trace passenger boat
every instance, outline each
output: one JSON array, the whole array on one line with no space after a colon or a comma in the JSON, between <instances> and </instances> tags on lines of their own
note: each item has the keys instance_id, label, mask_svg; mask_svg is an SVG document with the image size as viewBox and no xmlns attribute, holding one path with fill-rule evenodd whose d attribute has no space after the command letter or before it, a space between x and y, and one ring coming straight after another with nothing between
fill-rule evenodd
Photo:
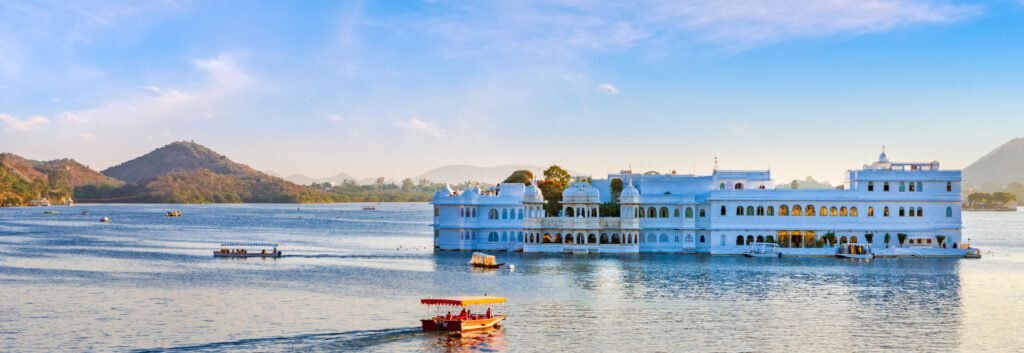
<instances>
[{"instance_id":1,"label":"passenger boat","mask_svg":"<svg viewBox=\"0 0 1024 353\"><path fill-rule=\"evenodd\" d=\"M778 244L774 243L765 243L757 242L752 244L750 249L744 252L744 256L749 257L761 257L774 258L781 257L781 253L779 250Z\"/></svg>"},{"instance_id":2,"label":"passenger boat","mask_svg":"<svg viewBox=\"0 0 1024 353\"><path fill-rule=\"evenodd\" d=\"M838 248L836 255L836 257L858 259L870 259L875 257L874 253L871 250L871 244L855 243L842 243Z\"/></svg>"},{"instance_id":3,"label":"passenger boat","mask_svg":"<svg viewBox=\"0 0 1024 353\"><path fill-rule=\"evenodd\" d=\"M221 249L213 252L214 257L237 258L260 257L265 257L278 258L282 256L282 252L278 248L279 244L269 243L224 243L220 245Z\"/></svg>"},{"instance_id":4,"label":"passenger boat","mask_svg":"<svg viewBox=\"0 0 1024 353\"><path fill-rule=\"evenodd\" d=\"M978 259L982 258L982 254L981 249L971 247L973 248L968 248L966 253L964 256L965 258Z\"/></svg>"},{"instance_id":5,"label":"passenger boat","mask_svg":"<svg viewBox=\"0 0 1024 353\"><path fill-rule=\"evenodd\" d=\"M435 298L421 299L421 304L427 305L429 309L433 309L433 317L420 320L424 332L438 331L453 332L464 332L484 330L500 327L500 322L507 318L507 314L495 314L491 312L491 305L506 303L506 297L476 296L474 297ZM480 312L483 314L473 314L470 308L487 306L486 312ZM460 310L457 314L452 311ZM446 315L441 313L447 311Z\"/></svg>"},{"instance_id":6,"label":"passenger boat","mask_svg":"<svg viewBox=\"0 0 1024 353\"><path fill-rule=\"evenodd\" d=\"M44 207L51 206L51 203L46 198L42 199L30 200L28 203L29 206L39 206Z\"/></svg>"},{"instance_id":7,"label":"passenger boat","mask_svg":"<svg viewBox=\"0 0 1024 353\"><path fill-rule=\"evenodd\" d=\"M165 213L166 217L180 217L182 216L182 212L179 210L172 210L174 211L169 211Z\"/></svg>"},{"instance_id":8,"label":"passenger boat","mask_svg":"<svg viewBox=\"0 0 1024 353\"><path fill-rule=\"evenodd\" d=\"M477 252L474 252L471 259L468 264L474 267L489 268L499 268L505 265L505 263L497 263L495 256Z\"/></svg>"}]
</instances>

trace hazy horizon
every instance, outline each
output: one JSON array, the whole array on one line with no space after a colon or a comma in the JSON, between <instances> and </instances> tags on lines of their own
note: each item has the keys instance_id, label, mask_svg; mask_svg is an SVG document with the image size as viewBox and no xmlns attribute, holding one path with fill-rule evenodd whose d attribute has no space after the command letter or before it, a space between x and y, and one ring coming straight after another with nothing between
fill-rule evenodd
<instances>
[{"instance_id":1,"label":"hazy horizon","mask_svg":"<svg viewBox=\"0 0 1024 353\"><path fill-rule=\"evenodd\" d=\"M410 178L442 165L558 165L597 177L623 169L710 173L716 156L721 169L771 169L777 182L808 177L840 183L844 172L876 158L883 144L894 161L940 161L944 168L960 169L1024 131L1024 2L919 0L806 3L784 1L750 2L681 2L653 0L627 4L594 0L463 3L443 0L419 2L351 2L332 4L249 2L52 2L0 3L0 150L39 160L71 157L100 171L177 140L192 140L259 170L321 178L344 172L355 177Z\"/></svg>"}]
</instances>

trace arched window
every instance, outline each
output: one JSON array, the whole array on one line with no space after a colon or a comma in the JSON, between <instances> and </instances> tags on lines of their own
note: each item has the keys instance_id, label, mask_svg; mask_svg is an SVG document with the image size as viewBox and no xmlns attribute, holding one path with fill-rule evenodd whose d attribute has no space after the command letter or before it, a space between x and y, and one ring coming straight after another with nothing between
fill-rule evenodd
<instances>
[{"instance_id":1,"label":"arched window","mask_svg":"<svg viewBox=\"0 0 1024 353\"><path fill-rule=\"evenodd\" d=\"M756 242L764 242L764 239L762 235L758 235L756 239Z\"/></svg>"},{"instance_id":2,"label":"arched window","mask_svg":"<svg viewBox=\"0 0 1024 353\"><path fill-rule=\"evenodd\" d=\"M553 240L554 243L562 243L563 241L562 235L560 233L556 233L556 234Z\"/></svg>"},{"instance_id":3,"label":"arched window","mask_svg":"<svg viewBox=\"0 0 1024 353\"><path fill-rule=\"evenodd\" d=\"M754 237L752 235L748 235L746 238L746 245L751 245L754 241Z\"/></svg>"},{"instance_id":4,"label":"arched window","mask_svg":"<svg viewBox=\"0 0 1024 353\"><path fill-rule=\"evenodd\" d=\"M888 192L890 191L890 187L889 182L884 182L883 185L883 190L884 192Z\"/></svg>"},{"instance_id":5,"label":"arched window","mask_svg":"<svg viewBox=\"0 0 1024 353\"><path fill-rule=\"evenodd\" d=\"M919 217L923 217L923 209L922 207L918 207L917 210L917 216Z\"/></svg>"},{"instance_id":6,"label":"arched window","mask_svg":"<svg viewBox=\"0 0 1024 353\"><path fill-rule=\"evenodd\" d=\"M721 207L721 211L720 212L721 216L725 216L726 214L726 206L722 205Z\"/></svg>"},{"instance_id":7,"label":"arched window","mask_svg":"<svg viewBox=\"0 0 1024 353\"><path fill-rule=\"evenodd\" d=\"M653 243L657 242L657 238L655 234L651 233L649 233L647 237L647 242L652 243Z\"/></svg>"},{"instance_id":8,"label":"arched window","mask_svg":"<svg viewBox=\"0 0 1024 353\"><path fill-rule=\"evenodd\" d=\"M802 212L802 209L800 205L793 205L791 211L791 215L794 216L801 216Z\"/></svg>"},{"instance_id":9,"label":"arched window","mask_svg":"<svg viewBox=\"0 0 1024 353\"><path fill-rule=\"evenodd\" d=\"M466 211L465 213L466 209L464 208L460 208L460 217L466 217Z\"/></svg>"},{"instance_id":10,"label":"arched window","mask_svg":"<svg viewBox=\"0 0 1024 353\"><path fill-rule=\"evenodd\" d=\"M766 242L771 243L775 242L774 237L771 235L769 235L765 237Z\"/></svg>"},{"instance_id":11,"label":"arched window","mask_svg":"<svg viewBox=\"0 0 1024 353\"><path fill-rule=\"evenodd\" d=\"M904 217L905 215L905 209L904 207L900 207L899 210L899 214L898 212L899 217Z\"/></svg>"},{"instance_id":12,"label":"arched window","mask_svg":"<svg viewBox=\"0 0 1024 353\"><path fill-rule=\"evenodd\" d=\"M747 206L746 211L746 215L751 216L755 215L754 214L754 210L753 206Z\"/></svg>"},{"instance_id":13,"label":"arched window","mask_svg":"<svg viewBox=\"0 0 1024 353\"><path fill-rule=\"evenodd\" d=\"M736 213L737 216L743 216L744 214L744 210L743 206L737 206Z\"/></svg>"},{"instance_id":14,"label":"arched window","mask_svg":"<svg viewBox=\"0 0 1024 353\"><path fill-rule=\"evenodd\" d=\"M742 235L738 235L736 239L736 244L737 246L741 246L744 245L744 238Z\"/></svg>"},{"instance_id":15,"label":"arched window","mask_svg":"<svg viewBox=\"0 0 1024 353\"><path fill-rule=\"evenodd\" d=\"M642 207L640 207L636 209L638 217L636 218L645 218L645 215L646 213Z\"/></svg>"},{"instance_id":16,"label":"arched window","mask_svg":"<svg viewBox=\"0 0 1024 353\"><path fill-rule=\"evenodd\" d=\"M851 207L849 212L849 216L853 217L857 217L858 215L858 211L856 207Z\"/></svg>"},{"instance_id":17,"label":"arched window","mask_svg":"<svg viewBox=\"0 0 1024 353\"><path fill-rule=\"evenodd\" d=\"M570 207L566 207L565 211L564 212L565 217L574 217L574 209Z\"/></svg>"},{"instance_id":18,"label":"arched window","mask_svg":"<svg viewBox=\"0 0 1024 353\"><path fill-rule=\"evenodd\" d=\"M687 243L691 243L693 242L693 238L691 234L686 234L684 238L684 242Z\"/></svg>"},{"instance_id":19,"label":"arched window","mask_svg":"<svg viewBox=\"0 0 1024 353\"><path fill-rule=\"evenodd\" d=\"M916 192L917 190L915 182L909 182L909 191L912 192Z\"/></svg>"},{"instance_id":20,"label":"arched window","mask_svg":"<svg viewBox=\"0 0 1024 353\"><path fill-rule=\"evenodd\" d=\"M585 240L584 236L582 233L578 233L576 237L576 243L579 244L584 244L584 240Z\"/></svg>"},{"instance_id":21,"label":"arched window","mask_svg":"<svg viewBox=\"0 0 1024 353\"><path fill-rule=\"evenodd\" d=\"M789 214L789 207L786 205L781 205L779 208L779 216L788 216Z\"/></svg>"},{"instance_id":22,"label":"arched window","mask_svg":"<svg viewBox=\"0 0 1024 353\"><path fill-rule=\"evenodd\" d=\"M690 218L692 219L694 215L693 212L693 208L691 207L687 207L685 211L685 218Z\"/></svg>"},{"instance_id":23,"label":"arched window","mask_svg":"<svg viewBox=\"0 0 1024 353\"><path fill-rule=\"evenodd\" d=\"M508 233L503 231L501 237L501 241L503 242L507 242L508 240Z\"/></svg>"},{"instance_id":24,"label":"arched window","mask_svg":"<svg viewBox=\"0 0 1024 353\"><path fill-rule=\"evenodd\" d=\"M599 217L599 213L597 208L592 208L591 211L591 217Z\"/></svg>"},{"instance_id":25,"label":"arched window","mask_svg":"<svg viewBox=\"0 0 1024 353\"><path fill-rule=\"evenodd\" d=\"M821 206L819 212L819 216L825 217L823 216L828 216L828 211L827 207L823 206Z\"/></svg>"},{"instance_id":26,"label":"arched window","mask_svg":"<svg viewBox=\"0 0 1024 353\"><path fill-rule=\"evenodd\" d=\"M774 216L775 214L774 207L772 206L768 206L767 209L767 216Z\"/></svg>"},{"instance_id":27,"label":"arched window","mask_svg":"<svg viewBox=\"0 0 1024 353\"><path fill-rule=\"evenodd\" d=\"M667 234L663 233L662 233L659 238L659 241L662 242L669 242L669 238Z\"/></svg>"},{"instance_id":28,"label":"arched window","mask_svg":"<svg viewBox=\"0 0 1024 353\"><path fill-rule=\"evenodd\" d=\"M764 216L765 214L765 210L763 206L758 206L756 211L756 215L759 216Z\"/></svg>"},{"instance_id":29,"label":"arched window","mask_svg":"<svg viewBox=\"0 0 1024 353\"><path fill-rule=\"evenodd\" d=\"M518 219L523 219L523 211L522 209L518 209L517 216Z\"/></svg>"},{"instance_id":30,"label":"arched window","mask_svg":"<svg viewBox=\"0 0 1024 353\"><path fill-rule=\"evenodd\" d=\"M888 217L890 216L890 212L889 207L887 207L887 206L883 208L883 215L884 217Z\"/></svg>"},{"instance_id":31,"label":"arched window","mask_svg":"<svg viewBox=\"0 0 1024 353\"><path fill-rule=\"evenodd\" d=\"M524 238L523 232L518 232L518 242L523 242Z\"/></svg>"},{"instance_id":32,"label":"arched window","mask_svg":"<svg viewBox=\"0 0 1024 353\"><path fill-rule=\"evenodd\" d=\"M923 192L923 183L921 182L917 182L917 192Z\"/></svg>"},{"instance_id":33,"label":"arched window","mask_svg":"<svg viewBox=\"0 0 1024 353\"><path fill-rule=\"evenodd\" d=\"M497 242L498 240L498 236L497 232L490 232L488 236L488 241L491 242Z\"/></svg>"},{"instance_id":34,"label":"arched window","mask_svg":"<svg viewBox=\"0 0 1024 353\"><path fill-rule=\"evenodd\" d=\"M720 246L725 246L726 244L726 237L723 233L721 236L720 234Z\"/></svg>"},{"instance_id":35,"label":"arched window","mask_svg":"<svg viewBox=\"0 0 1024 353\"><path fill-rule=\"evenodd\" d=\"M502 219L508 219L508 209L503 209L502 212Z\"/></svg>"},{"instance_id":36,"label":"arched window","mask_svg":"<svg viewBox=\"0 0 1024 353\"><path fill-rule=\"evenodd\" d=\"M874 215L874 208L870 206L869 205L868 212L867 216L869 217L873 217Z\"/></svg>"},{"instance_id":37,"label":"arched window","mask_svg":"<svg viewBox=\"0 0 1024 353\"><path fill-rule=\"evenodd\" d=\"M621 244L621 239L619 234L617 233L613 233L611 239L611 243L614 244Z\"/></svg>"},{"instance_id":38,"label":"arched window","mask_svg":"<svg viewBox=\"0 0 1024 353\"><path fill-rule=\"evenodd\" d=\"M488 219L498 219L498 213L497 209L490 209L488 213Z\"/></svg>"},{"instance_id":39,"label":"arched window","mask_svg":"<svg viewBox=\"0 0 1024 353\"><path fill-rule=\"evenodd\" d=\"M701 235L699 239L700 241L700 243L705 243L705 236Z\"/></svg>"},{"instance_id":40,"label":"arched window","mask_svg":"<svg viewBox=\"0 0 1024 353\"><path fill-rule=\"evenodd\" d=\"M953 212L951 207L947 207L946 210L945 215L946 213L946 217L951 217L953 216Z\"/></svg>"},{"instance_id":41,"label":"arched window","mask_svg":"<svg viewBox=\"0 0 1024 353\"><path fill-rule=\"evenodd\" d=\"M874 190L874 183L872 182L868 182L867 186L867 190L870 192L873 192Z\"/></svg>"},{"instance_id":42,"label":"arched window","mask_svg":"<svg viewBox=\"0 0 1024 353\"><path fill-rule=\"evenodd\" d=\"M667 207L661 207L659 210L659 217L662 218L668 218L669 214L669 211Z\"/></svg>"},{"instance_id":43,"label":"arched window","mask_svg":"<svg viewBox=\"0 0 1024 353\"><path fill-rule=\"evenodd\" d=\"M805 211L805 216L815 216L815 207L812 205L807 205Z\"/></svg>"},{"instance_id":44,"label":"arched window","mask_svg":"<svg viewBox=\"0 0 1024 353\"><path fill-rule=\"evenodd\" d=\"M838 209L835 207L831 207L830 210L829 215L833 217L834 217L838 215Z\"/></svg>"},{"instance_id":45,"label":"arched window","mask_svg":"<svg viewBox=\"0 0 1024 353\"><path fill-rule=\"evenodd\" d=\"M542 243L550 243L552 242L552 238L550 234L549 233L545 233L543 236Z\"/></svg>"},{"instance_id":46,"label":"arched window","mask_svg":"<svg viewBox=\"0 0 1024 353\"><path fill-rule=\"evenodd\" d=\"M588 235L587 239L587 243L594 244L592 243L597 243L598 240L596 235L592 233Z\"/></svg>"},{"instance_id":47,"label":"arched window","mask_svg":"<svg viewBox=\"0 0 1024 353\"><path fill-rule=\"evenodd\" d=\"M657 211L655 207L649 207L648 210L648 218L656 218L657 216Z\"/></svg>"},{"instance_id":48,"label":"arched window","mask_svg":"<svg viewBox=\"0 0 1024 353\"><path fill-rule=\"evenodd\" d=\"M738 190L742 190L744 187L743 183L737 183L734 185L734 189Z\"/></svg>"},{"instance_id":49,"label":"arched window","mask_svg":"<svg viewBox=\"0 0 1024 353\"><path fill-rule=\"evenodd\" d=\"M948 192L952 192L952 184L951 182L947 182L946 185L946 191Z\"/></svg>"},{"instance_id":50,"label":"arched window","mask_svg":"<svg viewBox=\"0 0 1024 353\"><path fill-rule=\"evenodd\" d=\"M477 216L477 211L474 207L472 210L471 208L471 218L476 218Z\"/></svg>"},{"instance_id":51,"label":"arched window","mask_svg":"<svg viewBox=\"0 0 1024 353\"><path fill-rule=\"evenodd\" d=\"M720 183L719 188L721 190L725 190L725 185L727 185L723 182L724 183Z\"/></svg>"},{"instance_id":52,"label":"arched window","mask_svg":"<svg viewBox=\"0 0 1024 353\"><path fill-rule=\"evenodd\" d=\"M679 218L681 216L681 212L680 211L678 208L675 208L673 213L675 218Z\"/></svg>"},{"instance_id":53,"label":"arched window","mask_svg":"<svg viewBox=\"0 0 1024 353\"><path fill-rule=\"evenodd\" d=\"M847 237L846 236L842 236L839 241L840 244L847 243L848 243Z\"/></svg>"},{"instance_id":54,"label":"arched window","mask_svg":"<svg viewBox=\"0 0 1024 353\"><path fill-rule=\"evenodd\" d=\"M902 182L902 180L899 184L899 192L905 192L906 190L905 182Z\"/></svg>"},{"instance_id":55,"label":"arched window","mask_svg":"<svg viewBox=\"0 0 1024 353\"><path fill-rule=\"evenodd\" d=\"M846 207L841 207L839 216L846 217L848 214L847 210L848 211Z\"/></svg>"},{"instance_id":56,"label":"arched window","mask_svg":"<svg viewBox=\"0 0 1024 353\"><path fill-rule=\"evenodd\" d=\"M706 213L704 209L700 209L699 214L700 217L702 218L706 217Z\"/></svg>"}]
</instances>

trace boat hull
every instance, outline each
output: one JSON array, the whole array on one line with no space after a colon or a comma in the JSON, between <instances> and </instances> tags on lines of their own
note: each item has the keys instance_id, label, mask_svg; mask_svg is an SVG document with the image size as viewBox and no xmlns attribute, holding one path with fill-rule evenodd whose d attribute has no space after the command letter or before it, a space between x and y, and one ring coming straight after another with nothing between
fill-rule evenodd
<instances>
[{"instance_id":1,"label":"boat hull","mask_svg":"<svg viewBox=\"0 0 1024 353\"><path fill-rule=\"evenodd\" d=\"M781 253L769 254L746 253L745 253L743 254L745 257L762 258L777 258L781 257Z\"/></svg>"},{"instance_id":2,"label":"boat hull","mask_svg":"<svg viewBox=\"0 0 1024 353\"><path fill-rule=\"evenodd\" d=\"M506 315L500 315L489 319L468 320L462 321L454 320L432 319L425 319L421 320L423 331L428 332L440 331L445 332L465 332L485 330L500 327L500 322L506 318Z\"/></svg>"},{"instance_id":3,"label":"boat hull","mask_svg":"<svg viewBox=\"0 0 1024 353\"><path fill-rule=\"evenodd\" d=\"M268 253L264 254L260 253L248 253L244 254L230 253L226 253L214 252L213 254L215 258L250 258L254 257L273 258L278 258L282 256L281 251L274 253Z\"/></svg>"},{"instance_id":4,"label":"boat hull","mask_svg":"<svg viewBox=\"0 0 1024 353\"><path fill-rule=\"evenodd\" d=\"M482 264L470 264L470 266L479 268L496 269L503 267L506 263L499 263L497 264L490 265Z\"/></svg>"},{"instance_id":5,"label":"boat hull","mask_svg":"<svg viewBox=\"0 0 1024 353\"><path fill-rule=\"evenodd\" d=\"M875 255L873 254L865 254L861 255L849 254L836 254L835 256L840 258L861 259L871 259L875 257Z\"/></svg>"}]
</instances>

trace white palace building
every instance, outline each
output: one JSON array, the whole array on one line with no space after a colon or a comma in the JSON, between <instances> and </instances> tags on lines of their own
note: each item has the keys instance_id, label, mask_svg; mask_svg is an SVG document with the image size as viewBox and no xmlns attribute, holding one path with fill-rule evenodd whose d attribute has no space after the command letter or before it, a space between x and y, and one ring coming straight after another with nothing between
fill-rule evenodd
<instances>
[{"instance_id":1,"label":"white palace building","mask_svg":"<svg viewBox=\"0 0 1024 353\"><path fill-rule=\"evenodd\" d=\"M836 253L835 243L869 243L877 256L962 256L966 251L961 238L961 171L941 170L938 163L893 163L883 152L875 163L848 172L848 189L774 189L769 170L739 171L715 170L710 176L621 172L602 180L575 178L564 191L559 214L551 217L544 210L544 198L539 188L518 183L503 183L485 194L475 187L459 192L444 187L434 195L434 247L439 250L523 251L530 253L637 253L660 252L679 253L740 254L756 242L778 243L785 256L828 256ZM624 183L619 199L621 216L611 217L601 214L599 205L612 200L611 182L615 178Z\"/></svg>"}]
</instances>

